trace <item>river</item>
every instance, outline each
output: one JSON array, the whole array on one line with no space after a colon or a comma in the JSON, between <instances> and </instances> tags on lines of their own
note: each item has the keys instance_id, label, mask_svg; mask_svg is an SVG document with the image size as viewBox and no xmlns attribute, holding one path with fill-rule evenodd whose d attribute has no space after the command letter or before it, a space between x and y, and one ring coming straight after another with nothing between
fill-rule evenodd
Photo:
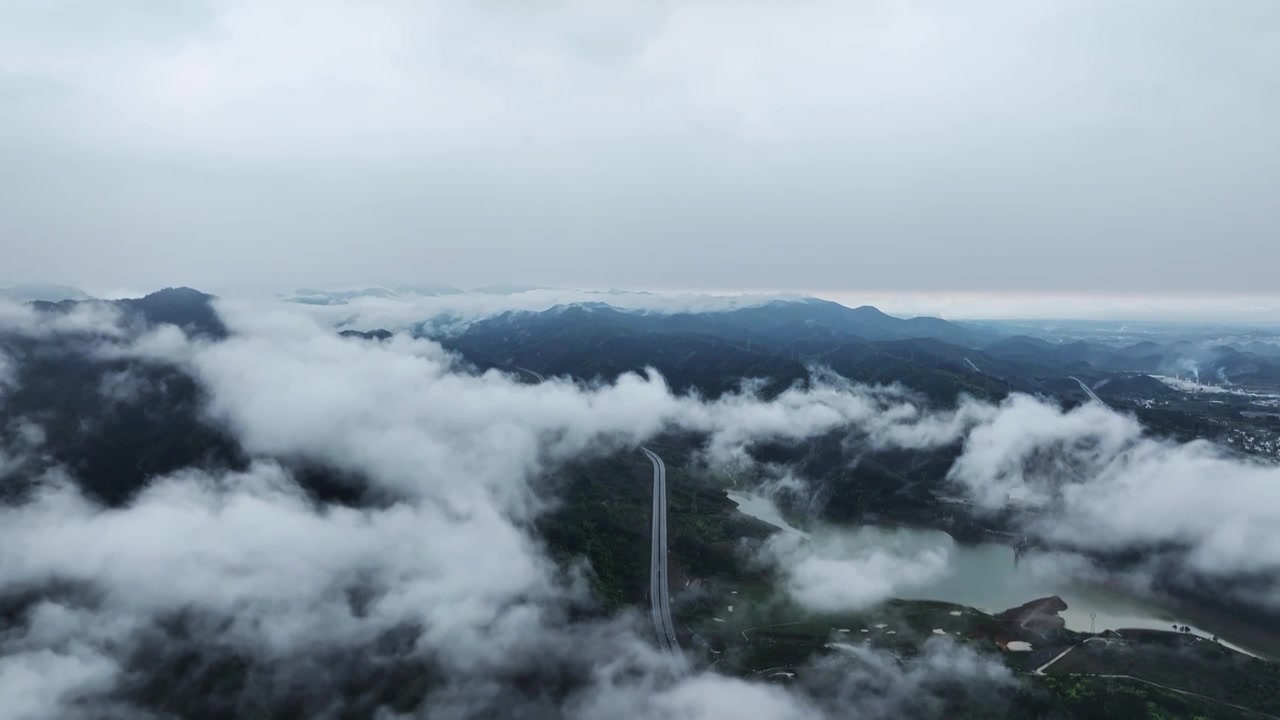
<instances>
[{"instance_id":1,"label":"river","mask_svg":"<svg viewBox=\"0 0 1280 720\"><path fill-rule=\"evenodd\" d=\"M1173 625L1190 626L1195 633L1207 637L1219 635L1224 644L1250 654L1259 654L1239 647L1240 638L1220 628L1198 626L1191 621L1126 593L1075 579L1063 571L1062 561L1032 553L1016 561L1013 547L995 543L959 543L944 532L937 530L891 526L866 525L846 530L854 541L844 544L852 552L874 549L889 550L906 557L934 548L945 549L948 561L944 572L921 583L902 588L899 594L906 599L937 600L965 605L995 614L1038 598L1057 595L1067 603L1068 609L1060 614L1069 629L1084 632L1126 628L1171 630ZM787 531L807 535L803 531L789 524L769 499L750 493L731 491L726 493L742 513Z\"/></svg>"}]
</instances>

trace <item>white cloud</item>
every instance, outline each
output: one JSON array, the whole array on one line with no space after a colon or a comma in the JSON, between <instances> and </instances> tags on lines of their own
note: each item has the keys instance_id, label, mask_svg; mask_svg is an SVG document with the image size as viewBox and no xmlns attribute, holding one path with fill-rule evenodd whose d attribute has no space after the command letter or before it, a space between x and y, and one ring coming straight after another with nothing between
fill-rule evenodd
<instances>
[{"instance_id":1,"label":"white cloud","mask_svg":"<svg viewBox=\"0 0 1280 720\"><path fill-rule=\"evenodd\" d=\"M89 590L93 603L51 598L27 611L24 637L4 644L4 655L28 669L59 657L60 689L29 701L54 716L68 707L62 695L87 692L129 668L131 650L159 620L191 613L197 638L287 668L300 658L370 646L389 631L413 637L409 657L431 661L449 678L438 699L448 707L481 709L508 690L499 677L545 661L596 677L578 705L584 718L642 687L655 690L652 713L703 718L750 703L782 717L812 717L812 706L777 690L712 676L672 685L670 668L635 632L628 616L600 624L565 624L566 612L589 602L584 582L552 565L527 524L550 501L531 481L546 466L597 450L631 448L671 427L706 432L716 456L739 457L744 444L765 437L800 438L851 425L882 428L919 419L908 394L894 388L860 389L830 377L810 390L789 390L770 403L744 391L713 402L673 395L661 378L626 375L613 384L584 385L556 379L530 386L500 372L469 376L436 344L399 335L384 343L344 339L301 307L270 303L223 306L233 336L219 342L188 339L173 328L159 327L123 343L109 331L83 338L85 348L114 361L134 356L187 368L207 391L209 418L226 425L257 461L245 472L180 471L152 481L121 508L100 508L54 472L27 500L0 509L0 589L70 586ZM271 457L326 463L370 481L375 503L361 508L316 504ZM48 333L37 324L58 319L31 317L22 332ZM625 662L605 671L619 653Z\"/></svg>"},{"instance_id":2,"label":"white cloud","mask_svg":"<svg viewBox=\"0 0 1280 720\"><path fill-rule=\"evenodd\" d=\"M680 720L713 720L719 718L738 717L762 720L821 720L825 715L803 698L780 687L748 682L712 673L705 673L666 687L658 687L625 679L592 689L579 707L570 709L569 717L581 720L602 720L623 717L645 720L672 718Z\"/></svg>"},{"instance_id":3,"label":"white cloud","mask_svg":"<svg viewBox=\"0 0 1280 720\"><path fill-rule=\"evenodd\" d=\"M2 399L4 394L7 389L11 388L16 381L17 371L16 363L2 350L0 350L0 399Z\"/></svg>"},{"instance_id":4,"label":"white cloud","mask_svg":"<svg viewBox=\"0 0 1280 720\"><path fill-rule=\"evenodd\" d=\"M1271 326L1280 312L1280 296L1265 293L1243 294L1230 292L1184 293L1082 292L993 291L949 292L885 292L813 289L812 294L850 306L870 304L892 314L907 316L929 315L952 319L1013 319L1036 320L1071 318L1118 321L1154 320L1180 322L1243 322Z\"/></svg>"},{"instance_id":5,"label":"white cloud","mask_svg":"<svg viewBox=\"0 0 1280 720\"><path fill-rule=\"evenodd\" d=\"M7 652L0 656L0 699L4 704L6 715L14 720L52 720L64 718L91 718L94 714L87 706L76 707L75 701L85 696L110 689L116 678L118 668L111 660L100 655L64 654L42 649L28 652Z\"/></svg>"},{"instance_id":6,"label":"white cloud","mask_svg":"<svg viewBox=\"0 0 1280 720\"><path fill-rule=\"evenodd\" d=\"M222 342L190 341L172 329L155 329L133 342L100 344L100 354L171 361L192 372L208 392L208 416L227 426L256 460L246 473L183 471L155 480L121 508L99 508L66 482L46 478L30 500L0 509L0 591L44 587L57 580L92 590L93 603L46 600L27 612L23 632L0 639L11 677L47 673L46 682L21 687L0 682L0 699L21 703L36 717L66 711L69 700L107 685L126 664L129 640L158 619L183 611L205 618L199 629L222 645L278 661L366 647L388 631L407 631L415 640L406 655L429 659L447 672L449 708L485 708L518 670L549 665L590 681L569 705L581 717L607 716L611 708L636 707L641 716L716 717L749 707L768 717L810 719L834 712L815 696L709 675L676 682L654 649L638 638L632 617L569 625L568 611L588 601L580 578L553 565L528 527L549 500L533 479L556 462L599 450L633 448L669 428L705 432L717 463L741 457L744 445L764 438L803 439L834 431L849 432L876 447L930 448L964 442L951 476L986 507L1001 507L1010 495L1030 497L1044 511L1035 527L1050 537L1101 550L1172 541L1187 544L1189 566L1205 574L1273 573L1280 561L1275 469L1224 456L1205 444L1175 445L1145 437L1136 421L1091 404L1068 412L1022 395L996 406L965 400L953 411L933 412L901 388L865 388L821 372L809 389L790 389L768 403L746 391L710 401L674 395L660 378L626 374L613 384L579 384L560 379L529 385L501 373L464 374L437 344L400 335L382 343L343 339L303 307L269 303L222 306L233 335ZM867 550L850 534L822 531L808 541L792 535L773 539L768 549L797 601L817 610L861 607L925 582L945 568L945 552ZM884 669L860 676L871 690L860 701L872 718L920 699L928 679L948 673L997 684L1007 678L977 656L942 648L904 669L876 656L860 660ZM324 462L371 481L372 507L325 506L306 496L273 457ZM7 327L38 337L63 320L19 314ZM96 337L110 336L95 318Z\"/></svg>"},{"instance_id":7,"label":"white cloud","mask_svg":"<svg viewBox=\"0 0 1280 720\"><path fill-rule=\"evenodd\" d=\"M858 531L826 528L806 536L781 532L770 537L763 555L783 576L786 590L793 599L805 608L821 612L836 612L866 608L893 597L910 597L913 589L924 586L949 571L947 549L943 546L915 548L867 543Z\"/></svg>"},{"instance_id":8,"label":"white cloud","mask_svg":"<svg viewBox=\"0 0 1280 720\"><path fill-rule=\"evenodd\" d=\"M47 488L33 502L0 510L4 518L0 536L11 551L0 553L0 575L7 584L35 586L54 580L85 582L100 590L108 610L127 616L153 617L192 606L235 621L226 632L227 640L270 653L293 653L305 648L359 644L403 623L420 624L424 641L450 659L449 649L458 649L457 662L466 663L487 652L503 653L511 637L497 638L490 632L519 633L521 623L537 623L538 615L528 610L560 598L573 588L557 585L556 574L528 537L490 508L475 507L463 512L431 504L397 504L383 509L315 508L277 467L259 466L246 474L215 479L183 473L150 486L128 508L100 509L69 488ZM375 593L368 610L357 614L347 593L368 589Z\"/></svg>"},{"instance_id":9,"label":"white cloud","mask_svg":"<svg viewBox=\"0 0 1280 720\"><path fill-rule=\"evenodd\" d=\"M1011 671L1001 663L977 653L970 646L957 644L948 639L934 638L925 642L918 656L909 662L902 662L892 655L864 646L848 646L842 655L820 666L826 675L819 674L813 681L823 681L838 690L824 700L831 715L879 720L907 717L945 717L946 702L963 700L966 705L985 708L990 715L997 716L1004 701L998 692L1017 684Z\"/></svg>"},{"instance_id":10,"label":"white cloud","mask_svg":"<svg viewBox=\"0 0 1280 720\"><path fill-rule=\"evenodd\" d=\"M1045 510L1038 529L1051 537L1098 549L1170 542L1189 544L1194 567L1210 573L1265 572L1280 562L1278 518L1270 509L1277 470L1223 455L1207 444L1175 445L1146 437L1137 421L1093 403L1068 411L1029 396L1015 395L999 406L961 398L954 410L930 410L905 389L889 387L868 388L819 370L810 389L789 389L767 403L744 390L712 401L673 395L660 378L624 375L613 385L583 386L560 379L529 386L498 372L477 376L460 374L436 344L400 336L382 344L340 339L300 307L255 304L225 310L238 335L218 345L174 343L212 393L211 410L256 453L308 456L370 475L379 485L401 495L439 498L463 508L495 501L502 512L524 517L540 505L524 481L546 464L602 447L634 447L663 430L675 428L708 433L708 450L716 465L742 460L744 447L760 439L804 439L837 430L863 437L874 447L928 449L963 442L964 450L949 474L983 507L1000 508L1012 500Z\"/></svg>"},{"instance_id":11,"label":"white cloud","mask_svg":"<svg viewBox=\"0 0 1280 720\"><path fill-rule=\"evenodd\" d=\"M187 342L171 331L163 343L150 333L132 347L146 357L167 357L188 365L211 392L209 413L231 426L250 452L308 456L371 475L378 484L401 493L450 498L451 502L481 490L501 498L501 507L510 513L527 501L522 481L548 460L568 459L594 447L634 447L665 429L676 428L709 433L711 454L721 460L740 453L745 443L764 438L800 439L851 425L870 432L882 442L938 442L973 422L971 409L939 429L916 408L912 394L899 388L865 388L824 372L811 389L789 389L768 402L745 390L712 401L673 395L660 376L624 374L612 384L582 385L560 378L530 386L498 371L476 376L459 372L452 357L434 343L398 335L380 344L341 338L300 307L267 303L223 305L234 336L221 343Z\"/></svg>"},{"instance_id":12,"label":"white cloud","mask_svg":"<svg viewBox=\"0 0 1280 720\"><path fill-rule=\"evenodd\" d=\"M358 330L386 329L394 332L411 328L422 322L445 331L506 312L543 312L558 306L591 303L605 303L618 310L669 314L728 311L759 306L770 302L799 300L804 296L793 293L752 293L724 294L665 292L659 293L565 289L534 289L508 294L470 293L431 296L404 294L393 297L358 297L339 305L302 305L305 311L336 327Z\"/></svg>"},{"instance_id":13,"label":"white cloud","mask_svg":"<svg viewBox=\"0 0 1280 720\"><path fill-rule=\"evenodd\" d=\"M1228 578L1244 574L1273 579L1280 568L1280 467L1234 455L1203 440L1184 445L1149 437L1135 419L1092 403L1066 411L1028 397L1015 396L1002 405L990 421L975 428L966 438L964 450L949 475L987 508L1001 508L1012 499L1040 509L1031 527L1048 538L1082 549L1104 551L1128 548L1185 547L1188 566L1206 576ZM1280 585L1268 580L1268 603L1280 607Z\"/></svg>"},{"instance_id":14,"label":"white cloud","mask_svg":"<svg viewBox=\"0 0 1280 720\"><path fill-rule=\"evenodd\" d=\"M55 335L82 334L117 337L123 334L121 313L114 305L98 302L80 302L67 311L40 312L30 305L18 304L0 297L0 332L12 333L25 336L42 338Z\"/></svg>"}]
</instances>

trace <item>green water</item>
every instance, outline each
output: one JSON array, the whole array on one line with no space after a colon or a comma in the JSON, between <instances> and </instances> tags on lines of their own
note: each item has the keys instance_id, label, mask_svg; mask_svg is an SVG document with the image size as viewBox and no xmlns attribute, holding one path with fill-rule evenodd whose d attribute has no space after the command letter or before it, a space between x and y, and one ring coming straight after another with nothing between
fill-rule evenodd
<instances>
[{"instance_id":1,"label":"green water","mask_svg":"<svg viewBox=\"0 0 1280 720\"><path fill-rule=\"evenodd\" d=\"M852 554L874 550L910 558L929 551L944 551L948 560L943 572L919 583L898 586L894 595L907 599L935 600L961 604L995 614L1038 598L1057 595L1067 603L1068 609L1060 614L1069 629L1086 632L1126 628L1170 630L1172 625L1189 626L1201 636L1220 635L1227 645L1248 652L1229 641L1227 634L1210 627L1203 627L1129 593L1089 581L1082 566L1060 557L1030 554L1016 562L1013 547L995 543L961 544L940 530L869 525L828 531L841 533L845 541L840 545ZM805 533L787 523L770 500L750 493L728 492L729 498L739 505L739 511L789 532Z\"/></svg>"}]
</instances>

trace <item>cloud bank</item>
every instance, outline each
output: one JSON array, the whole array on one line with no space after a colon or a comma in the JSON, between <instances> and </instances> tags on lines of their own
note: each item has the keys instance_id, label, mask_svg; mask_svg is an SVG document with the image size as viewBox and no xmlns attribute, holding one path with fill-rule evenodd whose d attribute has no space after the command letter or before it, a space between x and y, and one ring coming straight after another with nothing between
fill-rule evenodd
<instances>
[{"instance_id":1,"label":"cloud bank","mask_svg":"<svg viewBox=\"0 0 1280 720\"><path fill-rule=\"evenodd\" d=\"M564 305L604 303L619 310L662 314L720 312L760 306L771 302L800 300L807 296L793 293L756 293L722 294L668 292L663 293L536 288L507 293L472 292L459 294L425 295L409 292L387 297L377 296L361 296L330 305L303 305L304 310L319 320L341 328L365 331L379 329L394 331L408 330L424 324L434 330L446 332L472 322L508 312L541 312Z\"/></svg>"},{"instance_id":2,"label":"cloud bank","mask_svg":"<svg viewBox=\"0 0 1280 720\"><path fill-rule=\"evenodd\" d=\"M153 710L180 713L191 702L207 711L240 716L291 707L318 718L365 710L457 718L512 708L529 717L611 717L641 696L640 711L679 717L719 717L753 699L779 717L822 717L825 711L810 697L714 674L682 679L646 639L636 614L599 617L580 566L552 563L531 523L557 499L538 478L555 464L591 453L633 448L670 429L706 434L713 458L739 458L755 439L804 437L848 426L886 428L918 419L905 390L826 383L788 391L770 403L746 391L711 401L673 394L657 374L629 374L610 384L555 379L532 386L500 372L471 375L437 344L400 335L379 343L341 337L301 307L227 303L221 314L234 333L222 341L190 337L173 326L126 326L106 305L90 304L59 315L12 307L2 332L115 366L134 360L189 372L203 390L205 420L229 431L251 460L245 469L193 467L154 477L120 504L105 507L80 488L72 471L51 460L22 471L39 450L39 425L27 420L27 443L10 442L14 467L30 490L0 508L0 594L14 630L0 639L6 679L4 700L23 717L140 717ZM336 468L362 487L355 505L322 501L300 485L291 468L300 461ZM104 374L97 402L128 405L151 380L127 366ZM187 662L186 685L155 685L151 672ZM16 382L32 357L23 355L13 365ZM410 686L397 702L397 684Z\"/></svg>"},{"instance_id":3,"label":"cloud bank","mask_svg":"<svg viewBox=\"0 0 1280 720\"><path fill-rule=\"evenodd\" d=\"M948 569L947 550L940 547L926 548L910 551L895 547L871 548L841 530L825 529L813 535L803 536L792 533L780 533L771 537L764 551L765 559L780 569L788 594L803 607L820 612L836 612L869 607L892 597L910 597L911 590L945 574Z\"/></svg>"},{"instance_id":4,"label":"cloud bank","mask_svg":"<svg viewBox=\"0 0 1280 720\"><path fill-rule=\"evenodd\" d=\"M991 421L974 427L965 438L965 449L949 475L984 507L997 510L1012 500L1040 510L1029 528L1047 539L1085 550L1172 549L1198 574L1225 579L1241 575L1266 579L1261 599L1280 609L1280 583L1275 580L1280 564L1280 468L1276 464L1248 459L1205 441L1180 444L1148 436L1136 420L1093 403L1065 410L1020 395L1009 399Z\"/></svg>"},{"instance_id":5,"label":"cloud bank","mask_svg":"<svg viewBox=\"0 0 1280 720\"><path fill-rule=\"evenodd\" d=\"M558 498L539 478L558 463L588 454L633 448L668 430L703 433L712 463L741 462L754 442L804 440L837 431L875 448L960 450L949 476L982 507L999 510L1013 500L1036 509L1027 530L1087 551L1174 544L1189 570L1208 576L1274 576L1278 564L1277 469L1232 457L1204 443L1178 445L1147 437L1135 421L1093 404L1067 410L1021 395L995 405L962 398L952 410L932 410L903 388L856 386L824 372L766 402L746 389L711 401L673 393L656 374L629 374L610 384L554 379L533 385L499 372L471 374L436 344L402 335L378 342L344 338L304 310L285 305L223 304L231 336L224 340L191 339L173 327L102 329L101 319L10 310L2 329L26 339L77 338L84 353L112 362L135 358L182 368L205 390L205 420L229 431L251 459L244 469L192 467L153 478L124 503L106 508L77 487L73 472L53 464L32 477L23 464L41 450L39 425L8 428L6 484L18 474L35 489L0 508L0 607L13 629L0 638L3 699L23 717L132 716L198 698L225 715L293 707L317 718L361 710L455 718L514 707L529 717L616 717L620 707L643 716L720 717L746 705L783 719L839 716L829 696L842 682L786 690L713 674L681 678L645 639L638 615L599 617L580 566L553 563L532 524ZM866 606L927 579L946 558L870 553L849 561L838 534L808 540L780 535L766 547L796 600L817 611ZM859 655L862 671L845 698L876 718L906 707L934 713L934 695L920 691L950 667L998 688L1008 679L965 649L935 648L913 665ZM297 460L338 468L361 487L357 502L322 501L300 485L291 468ZM206 690L148 685L148 671L187 657ZM130 383L114 383L106 395L128 399ZM1259 596L1277 602L1274 581ZM11 377L22 378L22 359L14 359Z\"/></svg>"}]
</instances>

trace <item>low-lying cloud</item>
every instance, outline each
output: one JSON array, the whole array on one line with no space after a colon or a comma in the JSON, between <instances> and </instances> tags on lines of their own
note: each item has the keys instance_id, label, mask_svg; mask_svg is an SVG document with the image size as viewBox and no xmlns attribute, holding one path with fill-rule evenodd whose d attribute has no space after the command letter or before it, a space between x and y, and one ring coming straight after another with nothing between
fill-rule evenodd
<instances>
[{"instance_id":1,"label":"low-lying cloud","mask_svg":"<svg viewBox=\"0 0 1280 720\"><path fill-rule=\"evenodd\" d=\"M103 509L68 487L46 487L33 501L1 511L3 545L24 550L0 555L0 577L19 586L38 586L57 580L96 587L99 602L125 616L151 616L197 607L234 620L223 632L223 639L275 651L369 642L379 633L407 622L417 623L434 647L506 650L502 642L484 631L501 627L516 633L523 614L535 621L537 606L568 588L556 587L557 575L527 538L502 517L472 511L463 521L446 518L446 507L400 504L380 509L315 507L277 466L261 465L244 474L212 478L190 473L164 479L147 488L126 508ZM368 602L357 602L354 593L373 593Z\"/></svg>"},{"instance_id":2,"label":"low-lying cloud","mask_svg":"<svg viewBox=\"0 0 1280 720\"><path fill-rule=\"evenodd\" d=\"M1280 582L1274 580L1280 568L1280 465L1237 455L1206 441L1178 443L1149 436L1137 420L1094 403L1066 410L1020 395L1006 401L989 422L975 426L965 437L965 448L949 475L981 505L992 510L1015 504L1038 509L1028 528L1048 540L1087 550L1105 551L1152 548L1175 549L1192 570L1207 577L1229 578L1241 575L1267 577L1263 600L1280 609Z\"/></svg>"},{"instance_id":3,"label":"low-lying cloud","mask_svg":"<svg viewBox=\"0 0 1280 720\"><path fill-rule=\"evenodd\" d=\"M122 326L123 317L116 307L108 303L92 302L78 303L66 309L47 312L39 312L29 305L20 304L0 297L0 332L26 337L45 338L57 335L78 334L117 337L123 336L126 328Z\"/></svg>"},{"instance_id":4,"label":"low-lying cloud","mask_svg":"<svg viewBox=\"0 0 1280 720\"><path fill-rule=\"evenodd\" d=\"M1277 470L1229 456L1205 443L1179 445L1146 437L1137 422L1093 404L1067 411L1022 395L995 405L962 398L953 410L931 410L904 388L859 386L820 370L809 384L764 400L748 388L711 400L673 393L657 373L625 374L613 383L553 379L533 385L499 371L473 374L435 343L401 334L382 342L343 338L308 310L289 306L225 303L220 310L233 335L222 341L189 338L173 327L102 329L102 316L11 311L0 328L30 339L66 334L103 361L136 358L178 367L199 381L207 421L229 431L251 459L246 469L189 468L154 478L117 507L104 507L76 486L73 472L55 465L25 478L36 490L0 508L0 598L18 598L5 610L15 629L0 637L0 696L24 718L93 716L90 707L119 707L118 717L137 717L158 691L135 684L158 648L191 643L216 675L220 657L247 665L254 691L243 681L224 709L234 715L299 701L316 718L385 701L375 691L357 693L337 682L299 692L297 678L335 657L328 671L390 682L387 667L420 668L422 687L402 712L454 718L513 707L532 717L722 717L747 708L760 717L810 718L841 715L816 688L779 689L709 673L682 680L643 637L638 616L580 618L595 608L581 566L552 563L532 524L558 498L538 478L557 464L590 453L633 448L671 429L704 434L712 466L743 461L752 444L846 432L875 448L962 448L949 476L981 507L1000 510L1013 501L1038 510L1027 528L1049 540L1097 550L1176 542L1192 570L1208 575L1273 573L1280 561ZM798 602L817 611L863 607L927 581L945 567L945 553L847 552L849 537L835 532L773 538L766 547ZM1000 686L1008 677L968 650L938 646L910 666L860 652L864 682L846 697L870 717L893 717L890 708L935 712L918 690L945 669L968 668L973 679ZM295 460L340 469L368 496L349 506L325 502L306 492L290 469ZM19 476L40 449L38 422L26 421L7 432L0 468ZM102 401L128 399L130 378L114 375ZM20 359L13 358L11 383L21 377ZM529 684L558 691L530 694Z\"/></svg>"},{"instance_id":5,"label":"low-lying cloud","mask_svg":"<svg viewBox=\"0 0 1280 720\"><path fill-rule=\"evenodd\" d=\"M2 397L7 387L12 386L16 378L16 369L13 362L6 353L0 350L0 397Z\"/></svg>"},{"instance_id":6,"label":"low-lying cloud","mask_svg":"<svg viewBox=\"0 0 1280 720\"><path fill-rule=\"evenodd\" d=\"M1183 443L1150 435L1136 419L1094 402L1068 409L1040 398L1016 394L997 404L961 398L954 410L934 410L903 402L851 431L872 448L934 449L959 445L959 453L946 478L981 514L1013 511L1022 531L1044 545L1064 551L1103 556L1138 553L1147 560L1139 577L1151 578L1151 573L1242 582L1225 593L1280 611L1280 464L1241 455L1205 440ZM805 566L823 563L823 549L840 549L829 541L800 544L793 538L777 539L774 544L785 549L777 558L793 582L793 590L814 605L833 604L860 605L858 591L869 583L834 584L824 592L814 593L824 583L796 581ZM874 561L874 555L846 549L832 554L850 565ZM896 558L907 571L920 565L903 556ZM891 580L893 573L872 574L872 583ZM826 578L842 572L838 564L818 574Z\"/></svg>"},{"instance_id":7,"label":"low-lying cloud","mask_svg":"<svg viewBox=\"0 0 1280 720\"><path fill-rule=\"evenodd\" d=\"M169 326L141 337L128 351L185 365L210 389L209 415L232 428L250 452L272 455L305 456L369 474L379 485L404 495L422 494L455 497L481 489L502 496L504 510L512 511L521 500L522 481L550 461L565 460L593 448L634 447L668 429L707 433L709 454L718 461L741 457L744 447L760 439L800 440L847 426L867 432L880 444L917 446L949 441L979 412L974 405L944 417L924 413L912 393L897 387L864 387L823 371L811 387L790 389L767 401L748 389L710 401L674 393L656 372L626 373L612 383L581 383L558 377L532 386L509 374L492 370L479 376L461 371L456 358L433 342L400 334L380 343L338 337L331 329L290 308L230 305L223 312L238 334L223 342L190 341Z\"/></svg>"},{"instance_id":8,"label":"low-lying cloud","mask_svg":"<svg viewBox=\"0 0 1280 720\"><path fill-rule=\"evenodd\" d=\"M39 684L4 688L25 717L92 716L90 708L117 707L121 717L138 716L144 707L169 707L174 699L136 679L187 651L197 653L203 673L222 679L222 662L248 663L248 678L231 685L216 707L241 714L296 701L317 717L376 701L335 688L296 689L306 672L342 672L351 677L379 676L378 663L421 668L429 717L466 717L504 707L531 716L614 717L629 697L651 697L653 712L680 717L720 717L753 696L776 707L778 717L816 717L813 703L781 690L714 675L681 680L637 629L638 615L569 621L594 605L580 566L552 563L531 523L556 497L534 481L553 465L588 453L633 448L668 429L705 433L713 457L742 458L749 443L766 438L798 439L846 426L884 427L917 420L906 391L890 388L863 389L831 380L786 392L771 403L746 390L712 401L674 394L657 374L626 374L613 383L579 383L557 378L532 386L501 372L471 374L437 344L402 334L380 343L341 337L303 308L227 303L222 314L234 334L225 340L192 339L173 326L123 327L107 305L92 304L56 315L19 307L3 328L30 341L59 337L60 347L116 364L131 359L183 369L204 389L206 420L229 431L252 460L246 469L190 468L153 478L120 506L104 507L77 486L73 472L47 463L28 494L0 510L0 592L15 599L15 630L1 641L9 678L54 673ZM325 503L302 489L288 467L295 460L337 468L364 486L369 501L353 506ZM107 372L97 387L100 403L126 403L146 382L127 370ZM518 688L530 679L567 689L555 697L534 697ZM15 461L25 460L37 446L12 443Z\"/></svg>"},{"instance_id":9,"label":"low-lying cloud","mask_svg":"<svg viewBox=\"0 0 1280 720\"><path fill-rule=\"evenodd\" d=\"M793 293L753 293L714 295L703 293L602 291L568 289L535 288L506 293L471 293L427 295L408 292L392 296L368 295L353 297L334 304L302 304L299 309L326 323L338 327L363 331L382 329L393 331L407 330L423 324L437 331L445 332L464 327L470 323L508 312L543 312L559 306L599 303L624 311L665 314L723 312L760 306L771 302L802 300L804 296Z\"/></svg>"},{"instance_id":10,"label":"low-lying cloud","mask_svg":"<svg viewBox=\"0 0 1280 720\"><path fill-rule=\"evenodd\" d=\"M780 570L788 595L805 608L821 612L836 612L870 607L892 597L909 597L911 591L943 576L949 570L947 549L941 546L908 548L892 545L872 546L855 531L825 528L813 534L779 533L770 538L763 552L766 560Z\"/></svg>"}]
</instances>

